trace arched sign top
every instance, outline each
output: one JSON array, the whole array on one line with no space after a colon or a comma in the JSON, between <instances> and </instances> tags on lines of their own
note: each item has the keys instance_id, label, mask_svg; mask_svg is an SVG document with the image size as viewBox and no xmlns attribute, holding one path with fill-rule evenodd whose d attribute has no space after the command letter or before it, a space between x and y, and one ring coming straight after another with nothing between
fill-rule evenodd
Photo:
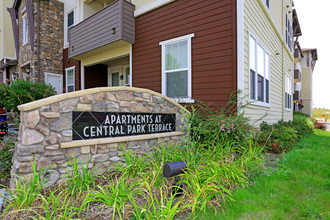
<instances>
[{"instance_id":1,"label":"arched sign top","mask_svg":"<svg viewBox=\"0 0 330 220\"><path fill-rule=\"evenodd\" d=\"M181 105L176 102L168 97L161 94L148 89L139 88L133 87L126 87L121 86L117 87L104 87L94 88L83 90L62 94L57 95L42 99L28 103L17 106L20 111L28 111L36 109L40 107L58 102L68 99L73 98L77 98L82 96L105 92L127 91L136 92L147 93L151 95L159 97L166 100L176 106L180 108L187 113L191 113Z\"/></svg>"}]
</instances>

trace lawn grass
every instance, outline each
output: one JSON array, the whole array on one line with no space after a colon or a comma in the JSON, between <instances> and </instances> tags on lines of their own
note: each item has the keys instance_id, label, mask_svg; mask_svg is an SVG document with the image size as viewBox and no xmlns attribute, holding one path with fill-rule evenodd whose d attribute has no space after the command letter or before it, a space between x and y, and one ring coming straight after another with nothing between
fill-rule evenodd
<instances>
[{"instance_id":1,"label":"lawn grass","mask_svg":"<svg viewBox=\"0 0 330 220\"><path fill-rule=\"evenodd\" d=\"M254 184L244 189L240 189L233 194L233 199L237 202L227 202L216 216L212 215L203 215L200 219L329 219L330 197L330 132L316 130L314 134L308 136L299 142L297 147L285 155L279 162L276 169L263 176L259 176L253 179Z\"/></svg>"},{"instance_id":2,"label":"lawn grass","mask_svg":"<svg viewBox=\"0 0 330 220\"><path fill-rule=\"evenodd\" d=\"M326 115L326 112L330 112L330 109L313 109L313 114L311 115L315 118L323 118L322 115ZM328 113L328 119L330 115Z\"/></svg>"}]
</instances>

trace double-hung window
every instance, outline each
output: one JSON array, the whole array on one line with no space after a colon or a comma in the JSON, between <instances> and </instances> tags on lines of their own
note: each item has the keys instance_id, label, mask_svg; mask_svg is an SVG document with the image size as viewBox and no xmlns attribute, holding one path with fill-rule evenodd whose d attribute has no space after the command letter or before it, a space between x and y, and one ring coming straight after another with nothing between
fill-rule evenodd
<instances>
[{"instance_id":1,"label":"double-hung window","mask_svg":"<svg viewBox=\"0 0 330 220\"><path fill-rule=\"evenodd\" d=\"M27 44L28 40L28 21L27 16L25 13L22 18L23 18L23 42L22 40L23 45Z\"/></svg>"},{"instance_id":2,"label":"double-hung window","mask_svg":"<svg viewBox=\"0 0 330 220\"><path fill-rule=\"evenodd\" d=\"M194 37L194 34L190 34L184 36L165 41L159 43L162 48L162 93L167 96L172 98L180 102L194 102L191 99L192 94L191 75L191 38Z\"/></svg>"},{"instance_id":3,"label":"double-hung window","mask_svg":"<svg viewBox=\"0 0 330 220\"><path fill-rule=\"evenodd\" d=\"M75 78L75 67L71 67L66 69L66 92L71 92L75 91L75 82L74 84Z\"/></svg>"},{"instance_id":4,"label":"double-hung window","mask_svg":"<svg viewBox=\"0 0 330 220\"><path fill-rule=\"evenodd\" d=\"M291 110L292 108L292 82L291 78L287 75L285 77L285 108Z\"/></svg>"},{"instance_id":5,"label":"double-hung window","mask_svg":"<svg viewBox=\"0 0 330 220\"><path fill-rule=\"evenodd\" d=\"M250 100L254 101L254 103L259 104L264 104L268 105L270 102L270 56L258 41L250 34L249 46L249 50L250 82Z\"/></svg>"},{"instance_id":6,"label":"double-hung window","mask_svg":"<svg viewBox=\"0 0 330 220\"><path fill-rule=\"evenodd\" d=\"M293 45L292 26L290 22L290 20L287 13L286 14L286 43L290 51L292 51Z\"/></svg>"},{"instance_id":7,"label":"double-hung window","mask_svg":"<svg viewBox=\"0 0 330 220\"><path fill-rule=\"evenodd\" d=\"M69 32L70 26L71 28L74 24L74 10L73 10L67 14L67 42L69 42Z\"/></svg>"}]
</instances>

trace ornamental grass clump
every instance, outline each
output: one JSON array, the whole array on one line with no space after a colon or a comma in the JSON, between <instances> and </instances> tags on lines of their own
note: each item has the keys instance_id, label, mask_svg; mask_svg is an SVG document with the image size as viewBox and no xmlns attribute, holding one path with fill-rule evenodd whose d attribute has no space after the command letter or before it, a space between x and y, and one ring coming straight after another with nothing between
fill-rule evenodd
<instances>
[{"instance_id":1,"label":"ornamental grass clump","mask_svg":"<svg viewBox=\"0 0 330 220\"><path fill-rule=\"evenodd\" d=\"M90 185L95 185L92 183L94 183L96 176L95 177L96 172L96 168L89 169L89 156L86 163L86 165L83 164L79 158L77 162L77 160L73 155L72 157L72 161L68 159L67 165L68 163L68 167L66 170L66 175L67 179L66 181L67 189L70 193L71 195L76 196L90 189ZM80 166L78 163L79 160Z\"/></svg>"}]
</instances>

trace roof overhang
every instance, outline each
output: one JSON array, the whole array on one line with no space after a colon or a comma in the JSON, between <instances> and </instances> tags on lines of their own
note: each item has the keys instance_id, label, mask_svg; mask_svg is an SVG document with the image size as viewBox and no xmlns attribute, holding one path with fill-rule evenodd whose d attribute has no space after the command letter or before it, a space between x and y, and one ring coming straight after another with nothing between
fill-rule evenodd
<instances>
[{"instance_id":1,"label":"roof overhang","mask_svg":"<svg viewBox=\"0 0 330 220\"><path fill-rule=\"evenodd\" d=\"M296 9L293 9L293 31L294 37L297 37L302 35L301 29L299 21L297 14Z\"/></svg>"},{"instance_id":2,"label":"roof overhang","mask_svg":"<svg viewBox=\"0 0 330 220\"><path fill-rule=\"evenodd\" d=\"M8 59L4 59L0 61L0 70L2 70L9 66L13 66L18 64L17 60L16 59L14 60Z\"/></svg>"}]
</instances>

